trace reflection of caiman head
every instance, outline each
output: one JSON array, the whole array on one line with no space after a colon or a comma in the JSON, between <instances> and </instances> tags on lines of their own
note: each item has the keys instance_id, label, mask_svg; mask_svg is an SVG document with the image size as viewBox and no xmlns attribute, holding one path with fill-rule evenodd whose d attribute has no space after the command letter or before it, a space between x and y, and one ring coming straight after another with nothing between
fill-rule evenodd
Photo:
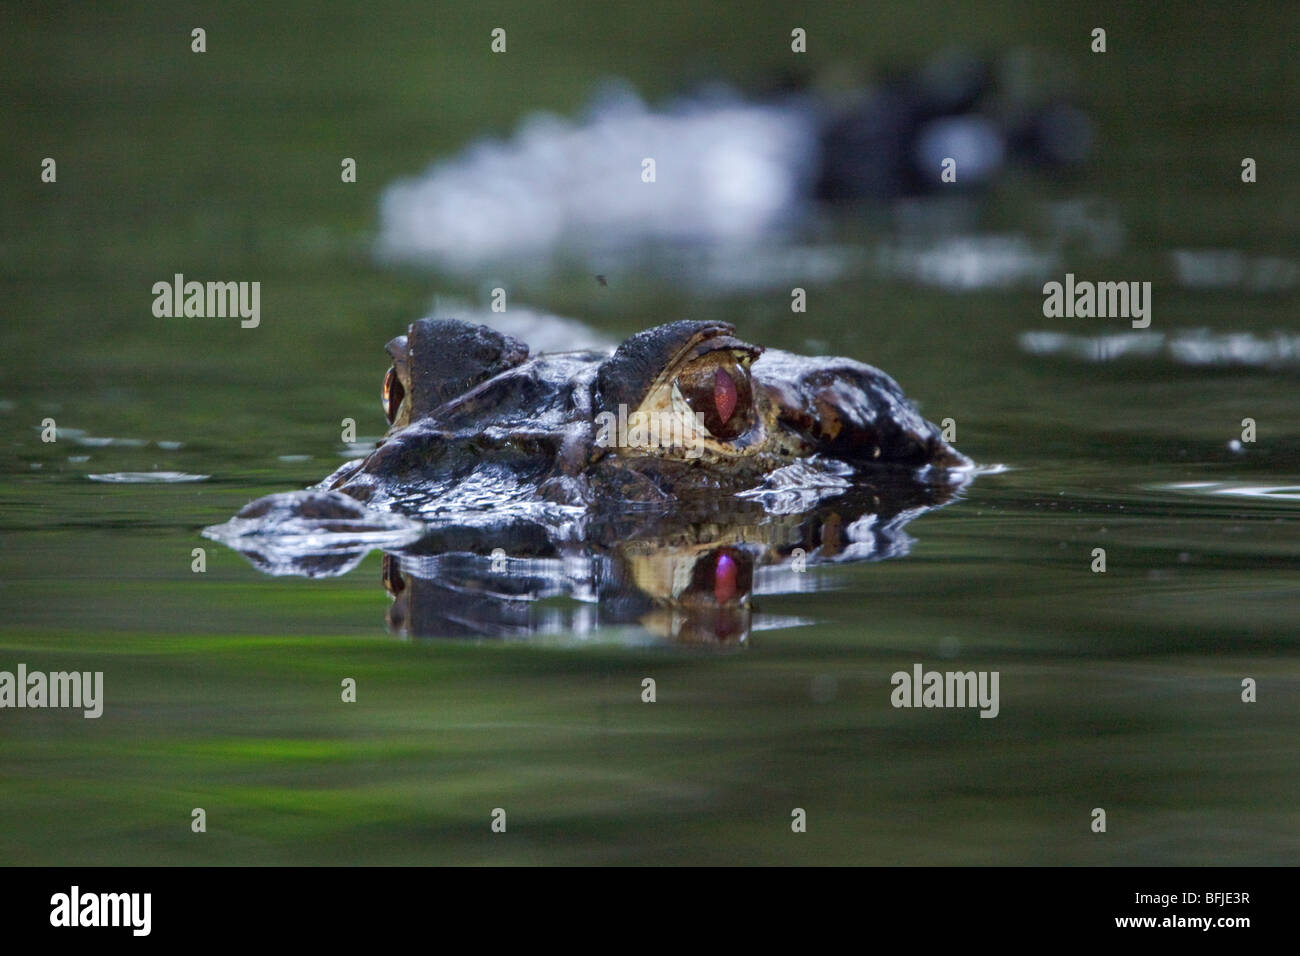
<instances>
[{"instance_id":1,"label":"reflection of caiman head","mask_svg":"<svg viewBox=\"0 0 1300 956\"><path fill-rule=\"evenodd\" d=\"M802 513L772 515L757 501L740 500L711 506L658 508L593 516L581 541L557 540L535 525L520 522L504 533L485 538L460 525L431 531L415 545L384 554L382 579L393 601L387 620L393 632L414 636L490 635L504 637L551 633L577 633L630 625L657 638L689 643L734 644L745 641L754 627L779 626L782 621L755 614L753 596L806 590L818 565L899 557L911 546L903 526L917 515L949 501L960 487L885 481L853 489Z\"/></svg>"},{"instance_id":2,"label":"reflection of caiman head","mask_svg":"<svg viewBox=\"0 0 1300 956\"><path fill-rule=\"evenodd\" d=\"M383 405L391 428L369 456L350 462L309 491L268 495L206 534L241 551L270 574L342 574L374 547L387 549L384 582L396 599L389 617L394 629L415 634L510 633L584 629L587 624L629 624L681 640L741 640L751 629L750 595L783 580L792 590L806 563L897 556L908 547L902 525L928 508L947 502L969 479L970 463L915 411L891 377L850 359L804 357L745 344L726 323L680 321L632 336L613 352L550 353L529 358L526 345L485 327L426 318L387 346L394 363L384 382ZM560 595L579 599L567 612L541 599Z\"/></svg>"}]
</instances>

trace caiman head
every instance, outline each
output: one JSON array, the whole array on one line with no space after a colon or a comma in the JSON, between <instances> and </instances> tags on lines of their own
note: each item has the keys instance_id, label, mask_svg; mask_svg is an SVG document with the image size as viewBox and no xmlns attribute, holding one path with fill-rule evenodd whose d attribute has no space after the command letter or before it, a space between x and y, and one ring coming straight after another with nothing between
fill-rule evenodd
<instances>
[{"instance_id":1,"label":"caiman head","mask_svg":"<svg viewBox=\"0 0 1300 956\"><path fill-rule=\"evenodd\" d=\"M390 429L368 456L350 462L312 489L265 496L204 534L237 549L267 573L326 577L347 572L376 547L385 550L383 582L393 598L389 626L406 634L524 634L555 625L553 609L538 600L565 594L596 603L596 612L560 622L563 629L632 622L674 640L735 643L751 630L750 594L799 584L805 564L892 558L907 553L907 522L951 500L970 479L971 463L920 416L889 375L852 359L801 356L749 344L726 323L681 321L635 334L613 351L554 352L531 357L525 344L488 327L425 318L387 345L392 364L383 383L382 404Z\"/></svg>"},{"instance_id":2,"label":"caiman head","mask_svg":"<svg viewBox=\"0 0 1300 956\"><path fill-rule=\"evenodd\" d=\"M780 475L787 486L822 476L904 470L922 479L971 466L909 402L893 379L876 368L848 358L807 357L749 344L728 323L682 320L634 334L613 352L556 352L530 357L526 344L486 327L445 319L422 319L386 347L393 363L384 380L381 403L391 428L374 453L337 471L319 487L412 513L502 498L526 497L585 506L600 500L661 501L756 490Z\"/></svg>"}]
</instances>

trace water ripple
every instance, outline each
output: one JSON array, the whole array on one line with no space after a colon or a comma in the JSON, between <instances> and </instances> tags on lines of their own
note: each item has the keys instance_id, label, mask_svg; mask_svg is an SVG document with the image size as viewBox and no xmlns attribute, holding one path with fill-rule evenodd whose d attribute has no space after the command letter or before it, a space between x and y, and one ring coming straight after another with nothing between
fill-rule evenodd
<instances>
[{"instance_id":1,"label":"water ripple","mask_svg":"<svg viewBox=\"0 0 1300 956\"><path fill-rule=\"evenodd\" d=\"M1166 491L1182 494L1243 498L1260 501L1300 501L1300 485L1265 485L1243 482L1178 482L1146 486L1153 490Z\"/></svg>"},{"instance_id":2,"label":"water ripple","mask_svg":"<svg viewBox=\"0 0 1300 956\"><path fill-rule=\"evenodd\" d=\"M108 483L174 483L195 482L208 480L210 476L206 475L169 471L152 471L150 472L120 472L100 474L90 474L86 477L92 481Z\"/></svg>"}]
</instances>

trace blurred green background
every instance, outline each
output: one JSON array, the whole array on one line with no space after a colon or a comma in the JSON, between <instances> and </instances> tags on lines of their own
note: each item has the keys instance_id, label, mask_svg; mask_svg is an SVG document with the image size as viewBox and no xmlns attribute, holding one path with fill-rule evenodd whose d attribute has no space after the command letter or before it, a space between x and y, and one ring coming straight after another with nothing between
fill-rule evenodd
<instances>
[{"instance_id":1,"label":"blurred green background","mask_svg":"<svg viewBox=\"0 0 1300 956\"><path fill-rule=\"evenodd\" d=\"M1169 252L1204 247L1295 260L1297 250L1296 5L867 3L640 3L9 4L1 12L0 273L6 312L0 345L0 668L105 670L107 705L100 721L56 711L0 711L0 861L7 863L1285 863L1297 853L1297 495L1266 490L1300 486L1300 385L1293 367L1198 370L1160 361L1086 365L1025 355L1016 336L1043 327L1085 335L1124 331L1124 322L1043 319L1035 287L956 293L870 275L809 285L809 315L792 318L787 293L710 292L626 270L603 288L583 274L530 285L513 301L579 318L616 337L681 316L729 318L750 341L805 351L815 344L880 365L900 380L931 420L954 416L961 450L1012 471L978 479L964 500L913 524L913 554L899 561L817 570L807 593L764 597L759 611L813 623L757 633L748 648L730 654L626 646L615 632L587 642L404 642L385 634L377 554L340 580L269 579L197 534L256 496L313 482L337 466L340 418L378 435L382 345L443 295L483 303L486 280L378 266L369 253L380 189L485 134L505 135L531 109L574 113L604 76L625 75L653 100L709 75L749 85L790 66L789 29L808 29L807 70L908 65L950 45L990 53L1031 45L1056 63L1098 125L1097 149L1081 180L1008 177L980 205L986 230L1041 233L1046 202L1097 202L1124 225L1123 249L1107 261L1066 260L1080 276L1154 281L1154 329L1300 334L1295 289L1198 291L1176 283ZM1001 671L1002 715L891 709L888 675L915 662ZM262 282L262 324L153 317L150 287L174 274ZM86 474L157 468L211 475L200 484L102 486ZM46 415L68 430L151 442L146 448L39 442ZM1249 493L1231 497L1169 491L1188 482L1234 482ZM1226 450L1247 415L1259 422L1259 442L1239 456ZM1243 676L1260 681L1258 704L1238 700ZM1241 157L1259 161L1259 183L1240 183ZM1108 809L1109 833L1089 832L1091 808ZM509 53L488 52L494 26L508 29ZM358 679L358 703L339 703L341 678ZM1108 30L1108 53L1088 52L1092 27ZM341 157L357 158L358 183L340 183ZM642 677L657 678L659 703L640 703ZM208 833L190 833L190 808L207 809ZM488 830L493 807L510 814L506 836ZM1095 546L1108 548L1108 573L1088 571ZM58 184L39 181L44 156L57 158ZM190 573L195 546L208 547L208 573ZM807 809L808 833L790 832L791 808ZM189 52L193 27L207 30L207 54Z\"/></svg>"}]
</instances>

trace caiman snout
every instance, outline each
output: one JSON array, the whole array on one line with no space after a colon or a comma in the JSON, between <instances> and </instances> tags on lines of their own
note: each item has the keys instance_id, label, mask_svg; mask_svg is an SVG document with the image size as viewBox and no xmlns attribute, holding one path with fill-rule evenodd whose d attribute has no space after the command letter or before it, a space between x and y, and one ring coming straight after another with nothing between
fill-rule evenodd
<instances>
[{"instance_id":1,"label":"caiman snout","mask_svg":"<svg viewBox=\"0 0 1300 956\"><path fill-rule=\"evenodd\" d=\"M871 366L848 359L803 356L770 349L753 366L753 381L774 408L777 425L800 437L808 452L857 463L899 464L909 466L965 467L972 462L945 442L938 428L923 418L891 377Z\"/></svg>"}]
</instances>

